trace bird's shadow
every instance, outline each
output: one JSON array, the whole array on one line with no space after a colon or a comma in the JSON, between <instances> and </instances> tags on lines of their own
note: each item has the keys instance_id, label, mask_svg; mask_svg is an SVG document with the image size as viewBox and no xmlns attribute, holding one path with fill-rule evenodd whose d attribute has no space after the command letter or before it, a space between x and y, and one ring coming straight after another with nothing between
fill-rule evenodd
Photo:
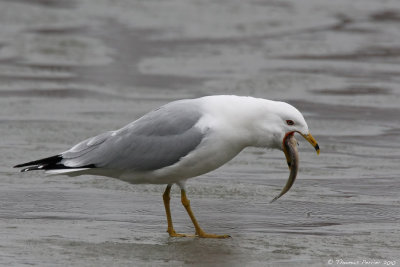
<instances>
[{"instance_id":1,"label":"bird's shadow","mask_svg":"<svg viewBox=\"0 0 400 267\"><path fill-rule=\"evenodd\" d=\"M105 260L117 259L122 262L128 261L134 264L143 264L151 262L159 262L179 264L235 264L241 261L240 255L233 239L214 239L158 237L156 238L150 238L146 241L140 237L136 240L128 239L121 239L121 241L90 242L84 241L68 241L57 238L44 240L31 240L30 243L37 243L37 247L46 246L59 246L63 248L63 252L78 258L82 257L90 261L91 256L95 259L101 256Z\"/></svg>"}]
</instances>

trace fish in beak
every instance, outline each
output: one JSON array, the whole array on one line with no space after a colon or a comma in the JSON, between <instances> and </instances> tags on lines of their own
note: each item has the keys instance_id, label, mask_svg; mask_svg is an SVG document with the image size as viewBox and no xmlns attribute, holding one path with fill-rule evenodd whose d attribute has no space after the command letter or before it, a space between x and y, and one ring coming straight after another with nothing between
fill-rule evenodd
<instances>
[{"instance_id":1,"label":"fish in beak","mask_svg":"<svg viewBox=\"0 0 400 267\"><path fill-rule=\"evenodd\" d=\"M289 177L285 186L282 190L281 193L272 200L271 203L275 201L289 191L293 184L297 176L299 164L299 160L298 151L297 147L298 143L294 136L294 132L290 132L285 135L283 142L283 149L290 171ZM317 142L311 134L305 135L301 134L315 149L319 155L320 150Z\"/></svg>"}]
</instances>

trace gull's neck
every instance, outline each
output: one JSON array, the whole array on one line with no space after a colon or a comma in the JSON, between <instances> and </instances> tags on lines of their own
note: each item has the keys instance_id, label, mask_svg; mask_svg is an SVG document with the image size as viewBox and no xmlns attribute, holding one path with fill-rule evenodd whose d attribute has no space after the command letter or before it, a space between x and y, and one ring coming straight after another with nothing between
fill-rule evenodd
<instances>
[{"instance_id":1,"label":"gull's neck","mask_svg":"<svg viewBox=\"0 0 400 267\"><path fill-rule=\"evenodd\" d=\"M261 147L280 148L281 145L279 140L280 136L280 131L276 112L279 102L259 98L235 96L211 96L202 98L203 106L206 116L206 121L213 127L227 134L227 138L232 138L239 144L243 145L244 147L249 146Z\"/></svg>"}]
</instances>

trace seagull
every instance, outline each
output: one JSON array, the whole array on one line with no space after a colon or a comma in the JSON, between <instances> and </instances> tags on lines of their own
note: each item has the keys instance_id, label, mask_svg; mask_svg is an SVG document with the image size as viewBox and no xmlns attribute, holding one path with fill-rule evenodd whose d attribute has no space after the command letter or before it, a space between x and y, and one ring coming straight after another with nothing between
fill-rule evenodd
<instances>
[{"instance_id":1,"label":"seagull","mask_svg":"<svg viewBox=\"0 0 400 267\"><path fill-rule=\"evenodd\" d=\"M68 150L53 156L16 165L15 168L25 167L20 172L43 170L50 174L59 174L74 176L89 174L116 178L134 184L167 184L163 197L167 220L169 237L227 238L231 236L207 233L200 227L192 210L186 194L185 184L188 179L210 172L225 164L247 147L257 147L277 149L284 151L289 162L289 156L283 146L286 137L296 132L303 136L315 149L319 155L319 146L311 134L303 115L294 107L288 103L246 96L222 95L216 95L192 99L186 99L171 102L148 113L118 130L106 132L82 141ZM181 201L195 228L195 235L177 233L173 226L170 208L170 190L175 183L181 189Z\"/></svg>"}]
</instances>

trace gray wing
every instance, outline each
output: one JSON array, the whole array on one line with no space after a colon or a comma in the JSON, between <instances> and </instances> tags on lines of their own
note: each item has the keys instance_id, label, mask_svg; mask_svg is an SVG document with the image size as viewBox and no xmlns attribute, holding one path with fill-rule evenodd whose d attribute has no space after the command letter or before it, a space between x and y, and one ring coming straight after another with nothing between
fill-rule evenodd
<instances>
[{"instance_id":1,"label":"gray wing","mask_svg":"<svg viewBox=\"0 0 400 267\"><path fill-rule=\"evenodd\" d=\"M122 170L127 169L141 171L153 170L172 165L196 148L203 138L203 133L194 126L198 121L202 115L197 104L190 100L172 102L147 114L117 131L107 132L84 141L78 144L66 152L62 153L63 158L62 162L65 166L72 167L89 166Z\"/></svg>"}]
</instances>

